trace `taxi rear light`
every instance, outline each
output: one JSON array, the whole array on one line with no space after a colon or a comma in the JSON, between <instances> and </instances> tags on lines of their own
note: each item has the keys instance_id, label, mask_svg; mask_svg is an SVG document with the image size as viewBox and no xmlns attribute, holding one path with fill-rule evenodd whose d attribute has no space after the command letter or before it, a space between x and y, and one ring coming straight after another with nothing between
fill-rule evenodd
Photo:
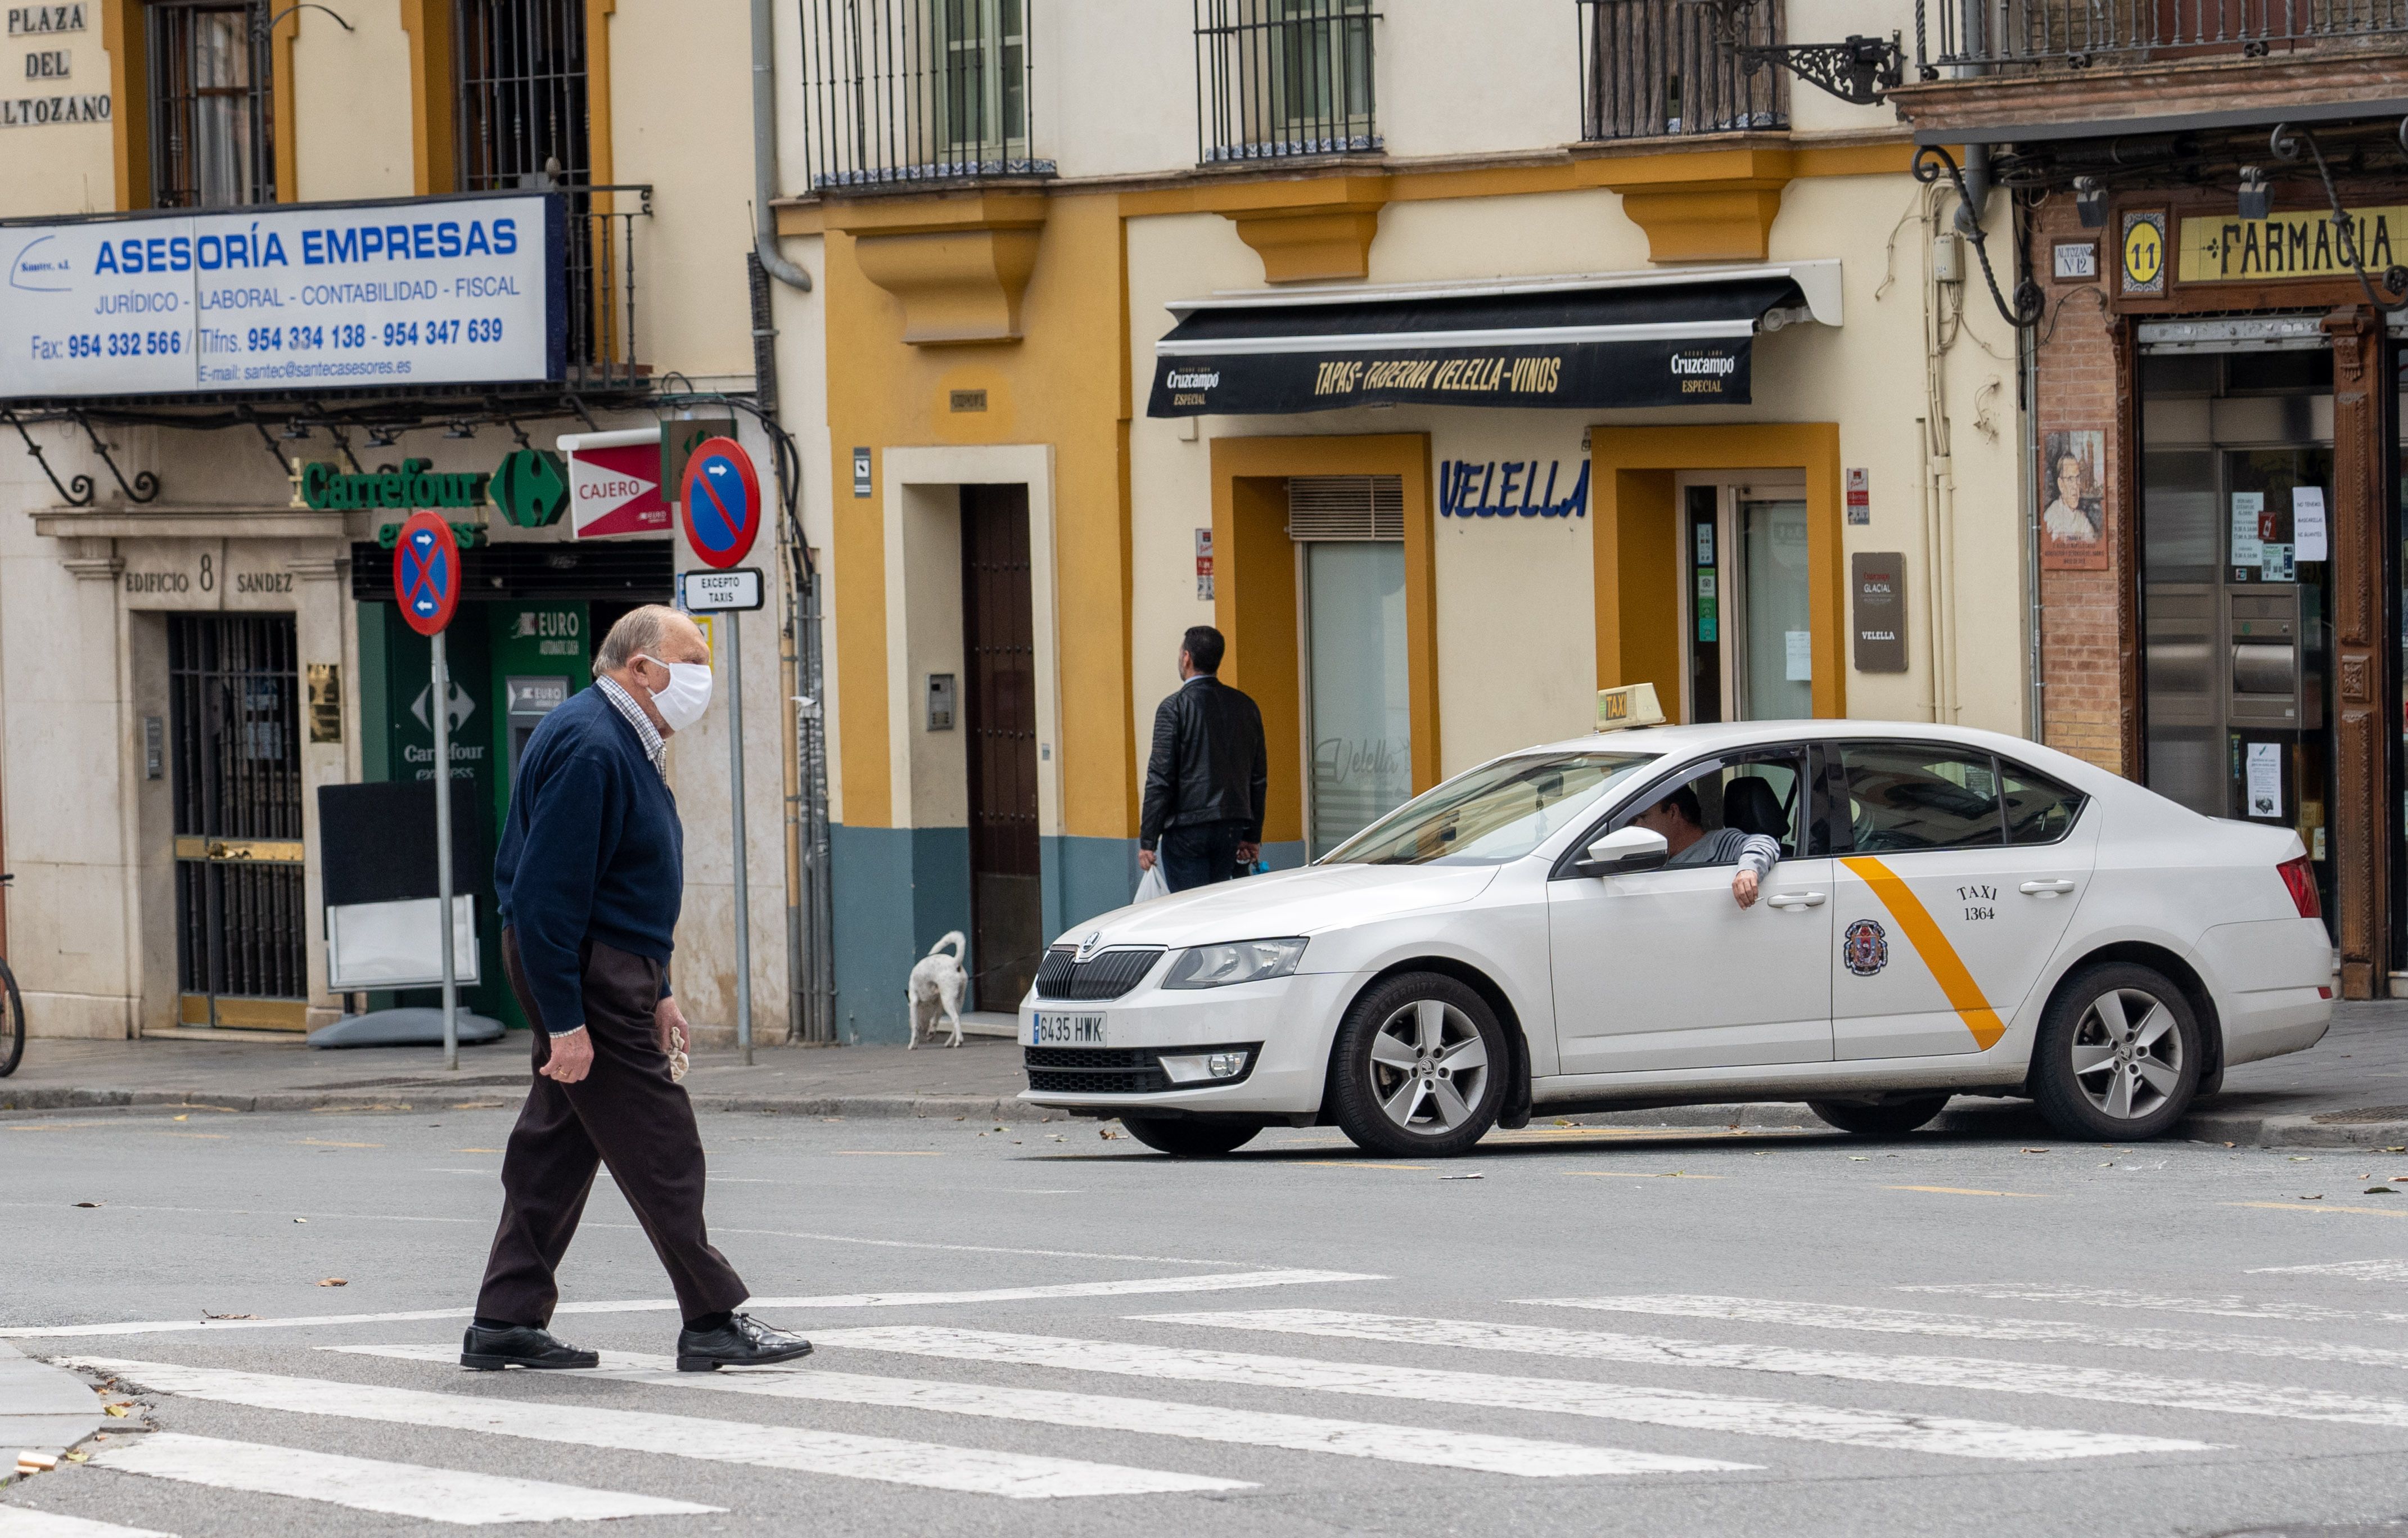
<instances>
[{"instance_id":1,"label":"taxi rear light","mask_svg":"<svg viewBox=\"0 0 2408 1538\"><path fill-rule=\"evenodd\" d=\"M2309 858L2303 855L2281 863L2277 869L2288 890L2300 916L2303 918L2316 918L2321 916L2320 900L2314 872Z\"/></svg>"}]
</instances>

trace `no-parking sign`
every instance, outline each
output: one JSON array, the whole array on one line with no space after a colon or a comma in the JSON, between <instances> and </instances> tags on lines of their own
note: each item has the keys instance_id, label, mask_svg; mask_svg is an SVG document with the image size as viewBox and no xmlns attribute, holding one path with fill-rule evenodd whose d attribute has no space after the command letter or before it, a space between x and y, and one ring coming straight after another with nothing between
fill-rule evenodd
<instances>
[{"instance_id":1,"label":"no-parking sign","mask_svg":"<svg viewBox=\"0 0 2408 1538\"><path fill-rule=\"evenodd\" d=\"M714 437L695 448L687 462L681 497L681 514L689 544L704 564L721 569L736 567L748 554L757 536L763 513L759 480L748 453L734 439Z\"/></svg>"},{"instance_id":2,"label":"no-parking sign","mask_svg":"<svg viewBox=\"0 0 2408 1538\"><path fill-rule=\"evenodd\" d=\"M394 584L396 600L408 624L419 634L431 637L443 630L454 615L462 586L460 552L450 524L435 512L423 510L413 514L402 526L394 546Z\"/></svg>"}]
</instances>

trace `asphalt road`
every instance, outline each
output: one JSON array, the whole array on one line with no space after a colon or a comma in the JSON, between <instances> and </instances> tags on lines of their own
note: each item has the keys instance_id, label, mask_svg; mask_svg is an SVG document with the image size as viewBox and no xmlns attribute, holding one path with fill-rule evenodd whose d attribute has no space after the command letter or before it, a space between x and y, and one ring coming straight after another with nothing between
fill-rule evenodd
<instances>
[{"instance_id":1,"label":"asphalt road","mask_svg":"<svg viewBox=\"0 0 2408 1538\"><path fill-rule=\"evenodd\" d=\"M606 1374L467 1374L452 1363L461 1319L391 1315L467 1308L490 1237L509 1110L434 1114L63 1114L0 1118L0 1326L29 1354L97 1362L134 1427L92 1445L93 1459L0 1489L0 1511L52 1512L190 1538L441 1531L430 1517L605 1516L613 1534L1225 1534L1264 1538L1332 1534L2200 1534L2374 1522L2408 1514L2408 1155L2071 1144L2052 1138L1860 1140L1817 1131L1645 1135L1541 1125L1450 1164L1369 1159L1329 1132L1272 1132L1227 1161L1175 1163L1094 1127L708 1118L713 1232L779 1322L809 1330L823 1349L795 1371L697 1377L653 1370L676 1330L664 1279L626 1209L603 1182L563 1275L567 1303L557 1329L616 1358Z\"/></svg>"}]
</instances>

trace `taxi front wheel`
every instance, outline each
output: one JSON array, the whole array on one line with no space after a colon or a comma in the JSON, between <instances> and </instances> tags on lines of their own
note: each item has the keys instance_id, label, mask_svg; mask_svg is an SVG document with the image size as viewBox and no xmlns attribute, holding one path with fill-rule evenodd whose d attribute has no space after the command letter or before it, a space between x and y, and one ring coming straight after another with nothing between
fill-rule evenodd
<instances>
[{"instance_id":1,"label":"taxi front wheel","mask_svg":"<svg viewBox=\"0 0 2408 1538\"><path fill-rule=\"evenodd\" d=\"M2039 1028L2032 1075L2033 1096L2042 1114L2063 1134L2112 1142L2146 1140L2166 1132L2185 1114L2197 1091L2204 1056L2200 1027L2186 997L2172 981L2151 968L2130 963L2107 963L2084 970L2057 992Z\"/></svg>"},{"instance_id":2,"label":"taxi front wheel","mask_svg":"<svg viewBox=\"0 0 2408 1538\"><path fill-rule=\"evenodd\" d=\"M1336 1120L1351 1141L1368 1151L1398 1156L1445 1157L1468 1151L1493 1126L1502 1106L1510 1058L1502 1028L1487 1002L1467 985L1441 973L1403 973L1380 984L1354 1001L1339 1031L1333 1052L1331 1085Z\"/></svg>"}]
</instances>

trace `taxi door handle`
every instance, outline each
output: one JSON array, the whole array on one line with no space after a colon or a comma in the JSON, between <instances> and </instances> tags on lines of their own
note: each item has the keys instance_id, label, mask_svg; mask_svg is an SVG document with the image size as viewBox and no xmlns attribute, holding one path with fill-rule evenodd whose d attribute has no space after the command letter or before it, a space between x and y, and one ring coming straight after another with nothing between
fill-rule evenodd
<instances>
[{"instance_id":1,"label":"taxi door handle","mask_svg":"<svg viewBox=\"0 0 2408 1538\"><path fill-rule=\"evenodd\" d=\"M1779 893L1766 898L1769 906L1781 909L1797 908L1810 908L1821 906L1828 900L1828 895L1821 892Z\"/></svg>"},{"instance_id":2,"label":"taxi door handle","mask_svg":"<svg viewBox=\"0 0 2408 1538\"><path fill-rule=\"evenodd\" d=\"M2019 891L2024 894L2043 897L2052 897L2070 893L2074 890L2076 884L2072 881L2060 879L2026 882L2020 884Z\"/></svg>"}]
</instances>

